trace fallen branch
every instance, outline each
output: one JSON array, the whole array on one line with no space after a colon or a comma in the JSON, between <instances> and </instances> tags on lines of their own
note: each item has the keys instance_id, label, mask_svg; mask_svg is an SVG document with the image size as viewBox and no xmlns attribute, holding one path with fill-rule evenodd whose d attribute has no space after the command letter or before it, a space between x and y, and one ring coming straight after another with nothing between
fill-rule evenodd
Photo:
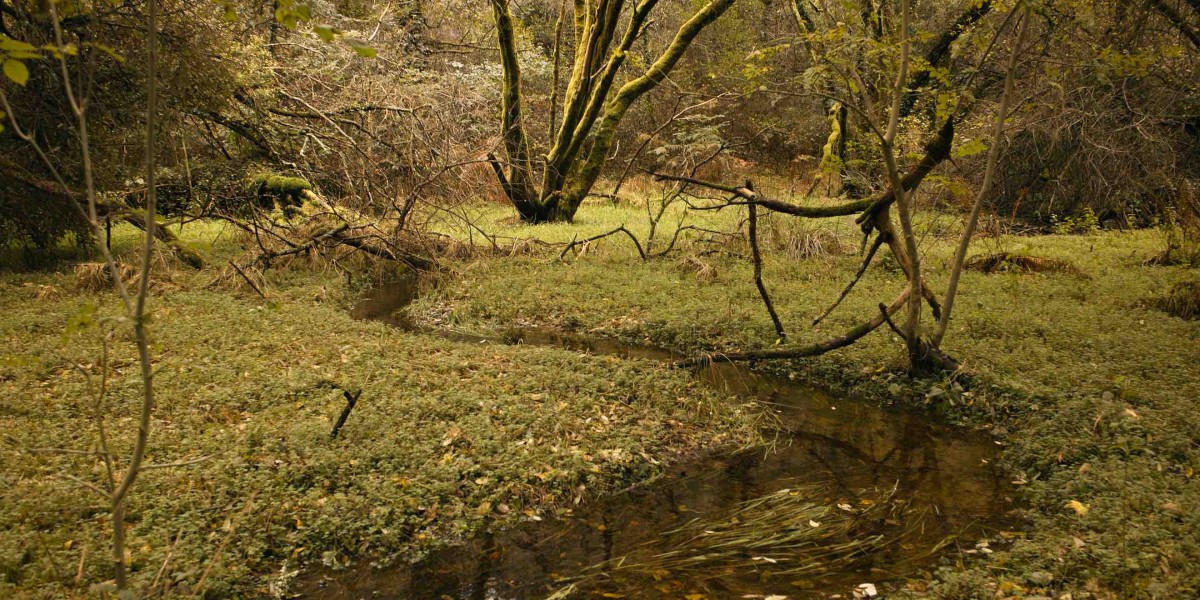
<instances>
[{"instance_id":1,"label":"fallen branch","mask_svg":"<svg viewBox=\"0 0 1200 600\"><path fill-rule=\"evenodd\" d=\"M0 156L0 167L6 175L18 182L46 194L76 202L81 205L87 205L86 195L82 192L66 188L58 183L37 178L15 163ZM155 238L171 249L175 256L182 262L195 269L202 269L206 264L205 259L196 251L188 246L166 227L156 226L153 233ZM96 205L98 219L119 219L144 231L148 228L143 212L130 210L124 205L104 201L97 198Z\"/></svg>"},{"instance_id":2,"label":"fallen branch","mask_svg":"<svg viewBox=\"0 0 1200 600\"><path fill-rule=\"evenodd\" d=\"M404 263L414 270L429 270L434 268L438 265L434 260L414 254L395 252L389 249L369 244L365 242L363 237L349 237L344 234L345 228L340 228L330 236L338 243L353 247L363 252L377 257Z\"/></svg>"},{"instance_id":3,"label":"fallen branch","mask_svg":"<svg viewBox=\"0 0 1200 600\"><path fill-rule=\"evenodd\" d=\"M792 348L786 347L738 353L711 353L675 362L674 367L685 368L721 363L804 358L821 355L850 345L873 331L883 324L885 316L889 317L903 306L910 294L910 290L906 289L883 311L869 320L853 328L840 336L812 345Z\"/></svg>"},{"instance_id":4,"label":"fallen branch","mask_svg":"<svg viewBox=\"0 0 1200 600\"><path fill-rule=\"evenodd\" d=\"M577 246L585 244L614 235L618 233L623 233L629 237L635 246L642 261L646 261L648 258L641 244L634 234L630 231L623 224L615 229L605 233L596 235L582 240L573 240L565 246L560 254L559 259L563 259L567 253Z\"/></svg>"}]
</instances>

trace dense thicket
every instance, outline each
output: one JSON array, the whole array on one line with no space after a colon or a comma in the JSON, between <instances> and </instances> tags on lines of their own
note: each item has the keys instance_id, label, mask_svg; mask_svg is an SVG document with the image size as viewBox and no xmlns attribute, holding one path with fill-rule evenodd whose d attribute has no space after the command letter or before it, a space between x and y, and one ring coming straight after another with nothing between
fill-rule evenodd
<instances>
[{"instance_id":1,"label":"dense thicket","mask_svg":"<svg viewBox=\"0 0 1200 600\"><path fill-rule=\"evenodd\" d=\"M268 4L233 1L221 4L166 2L161 27L161 192L167 214L237 209L255 200L254 179L266 173L303 177L324 194L367 212L411 214L414 206L445 207L480 198L504 201L506 195L485 162L489 152L504 155L500 108L504 77L493 5L462 0L357 1ZM1047 4L1037 12L1038 45L1021 61L1020 108L1009 126L1004 157L990 202L1004 218L1044 224L1089 212L1108 225L1155 223L1176 200L1183 181L1199 177L1200 93L1197 89L1200 13L1193 2L1163 0L1148 3L1074 2ZM662 81L629 107L596 158L602 180L646 169L679 171L723 148L710 167L736 177L768 173L786 176L794 193L869 195L885 187L882 165L860 116L831 100L844 87L829 58L853 45L860 56L885 53L897 15L892 2L736 1L701 32ZM962 204L983 170L978 142L997 95L1002 55L987 46L1011 3L973 0L917 3L913 12L915 67L901 128L902 156L918 156L951 102L965 106L958 118L954 165L938 170L921 194L927 200ZM136 206L143 191L139 186L144 27L136 3L84 3L60 4L64 41L80 49L69 61L86 82L97 189L108 199ZM530 156L535 164L554 149L571 83L574 3L538 0L509 5ZM73 231L85 236L67 193L60 193L46 167L12 133L1 133L0 232L42 247ZM49 151L49 157L76 192L82 188L78 140L67 114L57 63L44 58L28 61L28 83L2 82L16 117ZM692 2L662 1L633 40L612 85L617 89L644 73L696 10ZM45 3L20 0L0 4L0 34L38 46L54 42ZM635 5L614 2L614 40L627 30ZM606 195L612 188L588 184L582 193ZM865 83L880 86L889 76L884 68ZM598 142L593 136L578 143L585 154Z\"/></svg>"}]
</instances>

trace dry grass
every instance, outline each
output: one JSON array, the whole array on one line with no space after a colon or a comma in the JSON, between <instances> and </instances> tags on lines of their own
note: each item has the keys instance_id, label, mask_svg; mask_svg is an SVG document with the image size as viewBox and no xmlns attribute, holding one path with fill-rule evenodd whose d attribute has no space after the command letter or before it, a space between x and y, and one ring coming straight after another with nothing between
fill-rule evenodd
<instances>
[{"instance_id":1,"label":"dry grass","mask_svg":"<svg viewBox=\"0 0 1200 600\"><path fill-rule=\"evenodd\" d=\"M677 262L677 268L682 272L694 274L697 280L701 282L710 282L716 280L718 274L716 268L696 255L689 255Z\"/></svg>"},{"instance_id":2,"label":"dry grass","mask_svg":"<svg viewBox=\"0 0 1200 600\"><path fill-rule=\"evenodd\" d=\"M113 283L110 271L104 262L85 262L77 264L74 268L75 286L78 291L95 292L111 289ZM138 269L126 263L118 262L118 268L122 280L133 283L138 277Z\"/></svg>"},{"instance_id":3,"label":"dry grass","mask_svg":"<svg viewBox=\"0 0 1200 600\"><path fill-rule=\"evenodd\" d=\"M1190 280L1177 283L1168 293L1163 296L1151 299L1148 304L1153 307L1180 318L1188 320L1195 320L1200 319L1200 280Z\"/></svg>"},{"instance_id":4,"label":"dry grass","mask_svg":"<svg viewBox=\"0 0 1200 600\"><path fill-rule=\"evenodd\" d=\"M772 218L766 232L766 244L768 248L781 253L791 259L806 259L828 257L847 253L848 249L838 232L820 223L815 223L811 220L794 218Z\"/></svg>"},{"instance_id":5,"label":"dry grass","mask_svg":"<svg viewBox=\"0 0 1200 600\"><path fill-rule=\"evenodd\" d=\"M986 274L1003 273L1063 273L1080 276L1084 275L1077 267L1065 260L1006 252L999 252L990 254L980 255L969 258L964 265L967 270L978 271Z\"/></svg>"}]
</instances>

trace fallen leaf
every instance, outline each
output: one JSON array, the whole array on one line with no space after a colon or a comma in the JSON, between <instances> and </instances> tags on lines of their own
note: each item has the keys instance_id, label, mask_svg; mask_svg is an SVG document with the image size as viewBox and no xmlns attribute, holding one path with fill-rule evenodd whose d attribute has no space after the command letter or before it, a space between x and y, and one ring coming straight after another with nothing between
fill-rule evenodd
<instances>
[{"instance_id":1,"label":"fallen leaf","mask_svg":"<svg viewBox=\"0 0 1200 600\"><path fill-rule=\"evenodd\" d=\"M871 583L864 583L857 586L854 592L855 598L875 598L879 596L875 586Z\"/></svg>"},{"instance_id":2,"label":"fallen leaf","mask_svg":"<svg viewBox=\"0 0 1200 600\"><path fill-rule=\"evenodd\" d=\"M1068 508L1076 512L1080 516L1086 516L1089 510L1088 506L1084 504L1077 500L1070 500L1064 505Z\"/></svg>"}]
</instances>

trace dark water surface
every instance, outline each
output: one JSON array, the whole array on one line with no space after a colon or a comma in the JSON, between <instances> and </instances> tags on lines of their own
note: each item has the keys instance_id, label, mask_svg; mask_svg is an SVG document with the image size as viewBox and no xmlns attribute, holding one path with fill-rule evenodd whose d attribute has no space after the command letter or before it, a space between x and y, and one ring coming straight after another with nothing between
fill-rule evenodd
<instances>
[{"instance_id":1,"label":"dark water surface","mask_svg":"<svg viewBox=\"0 0 1200 600\"><path fill-rule=\"evenodd\" d=\"M588 502L562 518L523 522L503 532L481 534L418 563L379 570L363 567L312 574L298 583L301 597L331 599L367 598L485 600L542 599L575 583L571 598L678 598L688 600L753 597L826 598L837 592L849 599L856 585L872 582L881 593L936 563L939 549L958 547L973 550L980 539L996 540L996 531L1010 525L1002 517L1009 510L1008 487L990 463L998 448L989 437L934 424L921 416L831 395L787 380L753 373L743 368L724 366L699 373L707 385L759 401L776 413L779 433L773 448L729 454L712 453L675 466L657 481ZM805 559L813 568L799 574L789 549L772 552L755 550L775 559L706 547L670 531L692 523L729 524L745 503L787 489L789 500L828 508L828 516L794 525L817 528L852 518L846 535L817 540L797 550L807 556L828 552L829 561ZM661 350L539 331L520 331L498 340L447 333L450 338L479 343L529 343L630 358L667 359L672 355ZM413 329L396 311L411 302L417 290L411 280L375 289L354 308L355 317L376 319ZM695 568L655 569L656 557L680 548L687 543ZM836 548L875 536L888 541L867 545L848 560ZM746 529L749 537L773 534Z\"/></svg>"}]
</instances>

